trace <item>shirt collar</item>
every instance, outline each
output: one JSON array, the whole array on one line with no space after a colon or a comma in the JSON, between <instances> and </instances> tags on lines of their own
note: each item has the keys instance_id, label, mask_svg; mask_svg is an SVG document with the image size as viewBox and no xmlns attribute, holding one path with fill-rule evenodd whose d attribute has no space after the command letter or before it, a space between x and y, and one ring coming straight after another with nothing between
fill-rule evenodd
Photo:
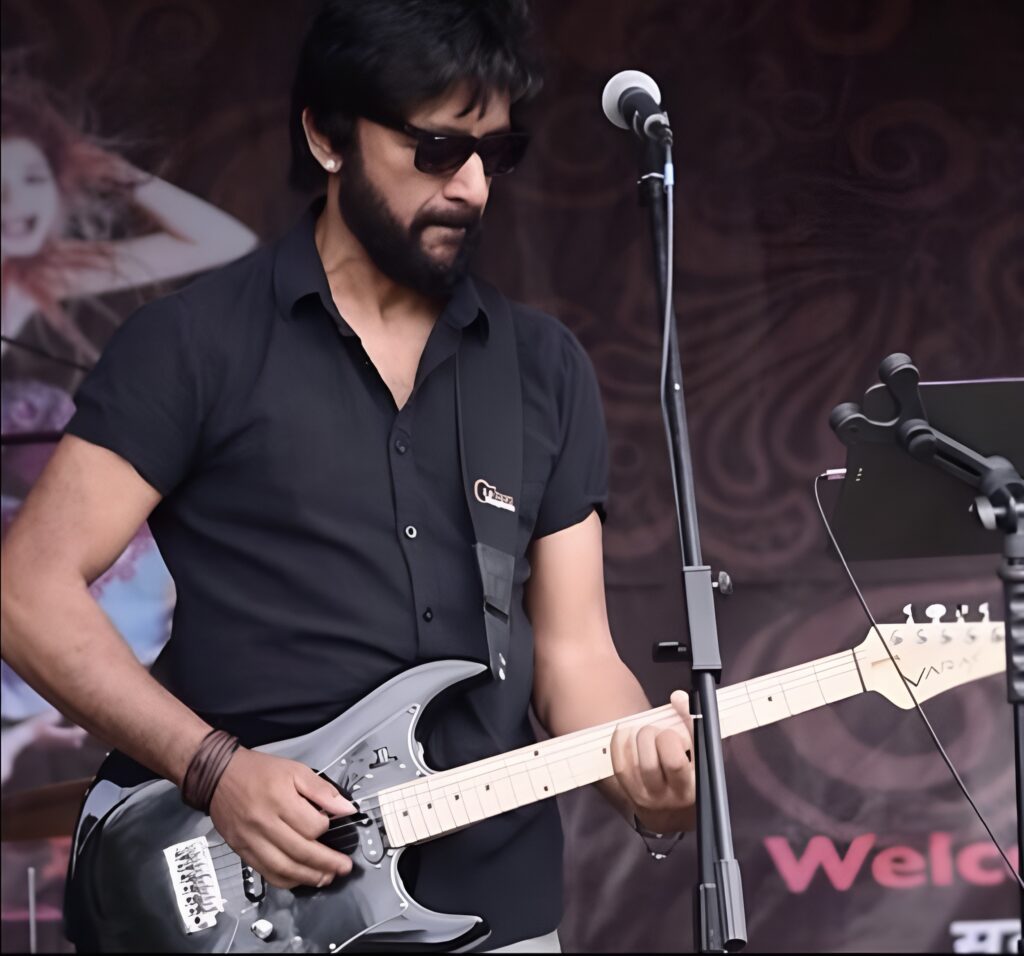
<instances>
[{"instance_id":1,"label":"shirt collar","mask_svg":"<svg viewBox=\"0 0 1024 956\"><path fill-rule=\"evenodd\" d=\"M273 290L280 313L287 318L303 314L298 304L315 295L336 322L342 334L351 335L355 333L337 310L315 241L315 225L327 198L322 196L313 201L292 229L278 242L273 269ZM469 274L457 283L440 317L458 330L468 328L479 317L481 334L486 338L489 328L489 321L474 280Z\"/></svg>"}]
</instances>

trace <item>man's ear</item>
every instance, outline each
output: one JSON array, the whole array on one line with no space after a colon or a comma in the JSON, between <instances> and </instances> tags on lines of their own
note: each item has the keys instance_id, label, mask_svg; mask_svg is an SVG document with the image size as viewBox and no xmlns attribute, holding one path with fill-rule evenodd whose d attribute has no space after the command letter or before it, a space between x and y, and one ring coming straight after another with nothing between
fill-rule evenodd
<instances>
[{"instance_id":1,"label":"man's ear","mask_svg":"<svg viewBox=\"0 0 1024 956\"><path fill-rule=\"evenodd\" d=\"M317 162L326 170L331 173L337 172L341 167L341 157L335 153L326 137L316 128L311 112L308 107L303 110L301 119L309 148Z\"/></svg>"}]
</instances>

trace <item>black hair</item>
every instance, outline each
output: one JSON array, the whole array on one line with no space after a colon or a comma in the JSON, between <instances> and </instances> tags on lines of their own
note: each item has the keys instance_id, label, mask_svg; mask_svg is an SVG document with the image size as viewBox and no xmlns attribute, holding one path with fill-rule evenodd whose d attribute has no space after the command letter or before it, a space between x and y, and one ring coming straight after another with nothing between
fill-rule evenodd
<instances>
[{"instance_id":1,"label":"black hair","mask_svg":"<svg viewBox=\"0 0 1024 956\"><path fill-rule=\"evenodd\" d=\"M340 154L350 145L358 116L404 120L415 108L439 96L460 80L468 82L471 97L461 115L486 107L491 94L508 92L513 106L525 103L540 90L541 78L532 47L532 32L527 0L326 0L313 20L302 46L292 91L290 117L291 157L290 184L303 191L323 184L324 172L309 150L301 120L303 110L308 107L316 127Z\"/></svg>"}]
</instances>

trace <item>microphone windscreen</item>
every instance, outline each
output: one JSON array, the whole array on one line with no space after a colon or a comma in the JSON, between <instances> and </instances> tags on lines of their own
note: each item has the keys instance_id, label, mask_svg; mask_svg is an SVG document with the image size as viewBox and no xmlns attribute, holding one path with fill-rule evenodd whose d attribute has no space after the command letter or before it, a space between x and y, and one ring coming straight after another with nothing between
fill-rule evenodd
<instances>
[{"instance_id":1,"label":"microphone windscreen","mask_svg":"<svg viewBox=\"0 0 1024 956\"><path fill-rule=\"evenodd\" d=\"M649 93L657 103L661 103L660 91L655 81L648 75L640 71L632 70L625 70L616 74L606 83L602 96L602 108L607 118L615 125L624 129L630 128L619 107L619 101L623 93L629 88L640 88Z\"/></svg>"}]
</instances>

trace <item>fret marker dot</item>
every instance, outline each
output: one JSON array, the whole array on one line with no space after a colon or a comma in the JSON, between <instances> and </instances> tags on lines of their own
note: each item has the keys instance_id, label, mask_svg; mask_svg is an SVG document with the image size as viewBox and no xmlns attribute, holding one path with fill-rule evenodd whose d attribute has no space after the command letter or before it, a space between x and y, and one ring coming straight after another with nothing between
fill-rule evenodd
<instances>
[{"instance_id":1,"label":"fret marker dot","mask_svg":"<svg viewBox=\"0 0 1024 956\"><path fill-rule=\"evenodd\" d=\"M538 756L539 755L539 751L537 750L534 751L534 756Z\"/></svg>"},{"instance_id":2,"label":"fret marker dot","mask_svg":"<svg viewBox=\"0 0 1024 956\"><path fill-rule=\"evenodd\" d=\"M428 803L427 805L427 809L432 809L432 803Z\"/></svg>"},{"instance_id":3,"label":"fret marker dot","mask_svg":"<svg viewBox=\"0 0 1024 956\"><path fill-rule=\"evenodd\" d=\"M487 785L485 785L485 790L489 791L491 788L489 784Z\"/></svg>"},{"instance_id":4,"label":"fret marker dot","mask_svg":"<svg viewBox=\"0 0 1024 956\"><path fill-rule=\"evenodd\" d=\"M456 801L460 799L459 795L455 795L454 798Z\"/></svg>"},{"instance_id":5,"label":"fret marker dot","mask_svg":"<svg viewBox=\"0 0 1024 956\"><path fill-rule=\"evenodd\" d=\"M404 817L408 817L409 813L408 811L403 811L403 815Z\"/></svg>"},{"instance_id":6,"label":"fret marker dot","mask_svg":"<svg viewBox=\"0 0 1024 956\"><path fill-rule=\"evenodd\" d=\"M603 754L607 754L607 748L602 748L602 752Z\"/></svg>"},{"instance_id":7,"label":"fret marker dot","mask_svg":"<svg viewBox=\"0 0 1024 956\"><path fill-rule=\"evenodd\" d=\"M549 787L548 786L544 786L544 790L546 793L549 789Z\"/></svg>"}]
</instances>

